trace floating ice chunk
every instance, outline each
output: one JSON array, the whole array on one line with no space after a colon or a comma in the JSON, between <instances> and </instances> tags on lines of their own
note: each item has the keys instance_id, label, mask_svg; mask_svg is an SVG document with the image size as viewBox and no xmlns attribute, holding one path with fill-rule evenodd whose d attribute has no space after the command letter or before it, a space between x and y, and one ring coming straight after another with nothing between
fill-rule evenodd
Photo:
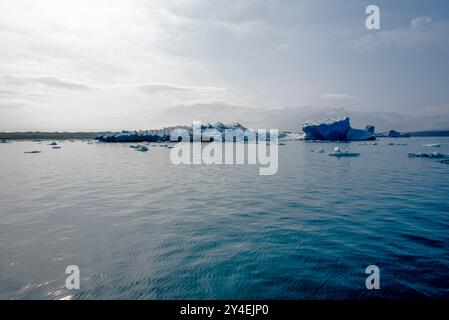
<instances>
[{"instance_id":1,"label":"floating ice chunk","mask_svg":"<svg viewBox=\"0 0 449 320\"><path fill-rule=\"evenodd\" d=\"M358 144L361 145L369 145L376 146L379 144L376 142L365 142L363 143Z\"/></svg>"},{"instance_id":2,"label":"floating ice chunk","mask_svg":"<svg viewBox=\"0 0 449 320\"><path fill-rule=\"evenodd\" d=\"M135 151L139 151L144 152L148 151L148 147L144 145L140 145L140 144L138 145L131 145L128 147L135 149Z\"/></svg>"},{"instance_id":3,"label":"floating ice chunk","mask_svg":"<svg viewBox=\"0 0 449 320\"><path fill-rule=\"evenodd\" d=\"M424 158L449 158L449 155L436 152L431 152L433 153L408 153L408 156L411 158L419 157Z\"/></svg>"},{"instance_id":4,"label":"floating ice chunk","mask_svg":"<svg viewBox=\"0 0 449 320\"><path fill-rule=\"evenodd\" d=\"M311 152L320 153L324 153L324 149L320 147L320 148L312 150L311 151Z\"/></svg>"},{"instance_id":5,"label":"floating ice chunk","mask_svg":"<svg viewBox=\"0 0 449 320\"><path fill-rule=\"evenodd\" d=\"M341 150L339 147L335 147L333 152L329 153L329 156L342 157L357 157L361 154L358 153L352 152L350 152L346 150Z\"/></svg>"},{"instance_id":6,"label":"floating ice chunk","mask_svg":"<svg viewBox=\"0 0 449 320\"><path fill-rule=\"evenodd\" d=\"M144 152L148 151L148 147L144 145L139 145L135 150L137 151Z\"/></svg>"},{"instance_id":7,"label":"floating ice chunk","mask_svg":"<svg viewBox=\"0 0 449 320\"><path fill-rule=\"evenodd\" d=\"M408 144L404 143L395 143L392 142L388 143L388 145L393 146L404 146Z\"/></svg>"},{"instance_id":8,"label":"floating ice chunk","mask_svg":"<svg viewBox=\"0 0 449 320\"><path fill-rule=\"evenodd\" d=\"M426 144L424 145L422 146L424 147L441 147L441 144Z\"/></svg>"}]
</instances>

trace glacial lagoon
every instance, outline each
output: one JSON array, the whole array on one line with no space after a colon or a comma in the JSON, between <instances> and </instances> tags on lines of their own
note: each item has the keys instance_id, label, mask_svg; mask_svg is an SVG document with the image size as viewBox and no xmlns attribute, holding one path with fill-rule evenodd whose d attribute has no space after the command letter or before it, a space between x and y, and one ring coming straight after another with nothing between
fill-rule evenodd
<instances>
[{"instance_id":1,"label":"glacial lagoon","mask_svg":"<svg viewBox=\"0 0 449 320\"><path fill-rule=\"evenodd\" d=\"M169 158L170 148L150 146L148 152L136 152L126 143L57 142L61 149L54 149L46 143L11 141L0 146L0 299L356 299L379 298L393 299L421 297L448 298L449 250L449 164L433 158L409 158L408 153L432 152L449 153L449 137L405 139L378 139L377 144L349 143L310 143L303 141L290 141L279 147L279 170L274 176L260 176L255 165L173 165ZM68 265L80 266L80 290L65 289L65 270ZM367 290L365 269L369 264L380 267L380 290ZM361 154L357 157L328 157L335 147ZM441 144L438 148L423 147L432 144ZM42 152L34 154L25 153L33 150Z\"/></svg>"}]
</instances>

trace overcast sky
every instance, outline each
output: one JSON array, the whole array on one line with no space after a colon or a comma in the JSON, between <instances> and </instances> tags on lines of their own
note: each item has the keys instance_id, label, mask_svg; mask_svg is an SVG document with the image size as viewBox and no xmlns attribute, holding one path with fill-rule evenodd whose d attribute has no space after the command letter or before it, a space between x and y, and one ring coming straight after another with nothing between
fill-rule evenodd
<instances>
[{"instance_id":1,"label":"overcast sky","mask_svg":"<svg viewBox=\"0 0 449 320\"><path fill-rule=\"evenodd\" d=\"M267 109L308 106L315 108L345 107L352 110L385 111L414 115L449 115L449 1L294 1L260 0L110 1L40 1L1 0L0 8L0 131L48 130L96 130L143 129L164 125L156 115L164 110L185 105L190 107L202 103ZM379 5L381 15L381 30L365 29L365 8L369 3Z\"/></svg>"}]
</instances>

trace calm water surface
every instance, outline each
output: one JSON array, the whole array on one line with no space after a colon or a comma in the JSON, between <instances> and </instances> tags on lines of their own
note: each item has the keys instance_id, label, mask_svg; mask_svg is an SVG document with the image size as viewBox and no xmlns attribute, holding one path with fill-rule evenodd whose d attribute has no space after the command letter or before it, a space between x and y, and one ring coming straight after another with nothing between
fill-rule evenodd
<instances>
[{"instance_id":1,"label":"calm water surface","mask_svg":"<svg viewBox=\"0 0 449 320\"><path fill-rule=\"evenodd\" d=\"M380 139L376 147L355 142L346 144L291 142L279 147L279 172L273 176L259 176L255 165L209 166L204 165L176 166L169 162L169 148L153 147L146 153L136 152L125 144L88 144L84 142L62 142L59 151L44 143L16 142L0 145L0 299L7 299L256 299L263 298L286 299L409 298L420 297L449 298L449 166L434 159L408 159L407 152L449 152L449 138ZM379 265L381 273L381 290L365 290L365 268L372 264ZM81 270L81 290L65 289L65 267L74 264ZM336 146L362 153L360 157L338 159L326 155ZM441 148L423 148L426 143L442 143ZM406 146L389 146L388 142L406 142ZM319 147L326 149L324 154L309 152ZM42 154L23 154L31 150L41 150Z\"/></svg>"}]
</instances>

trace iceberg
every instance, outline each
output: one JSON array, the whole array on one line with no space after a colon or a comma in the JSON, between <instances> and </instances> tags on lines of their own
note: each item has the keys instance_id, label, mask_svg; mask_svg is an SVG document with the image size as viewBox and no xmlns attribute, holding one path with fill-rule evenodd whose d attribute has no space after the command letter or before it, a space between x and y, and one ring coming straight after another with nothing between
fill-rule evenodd
<instances>
[{"instance_id":1,"label":"iceberg","mask_svg":"<svg viewBox=\"0 0 449 320\"><path fill-rule=\"evenodd\" d=\"M333 152L329 153L329 156L342 157L357 157L361 154L360 153L350 152L345 150L341 150L339 147L335 147Z\"/></svg>"},{"instance_id":2,"label":"iceberg","mask_svg":"<svg viewBox=\"0 0 449 320\"><path fill-rule=\"evenodd\" d=\"M423 147L441 147L441 144L424 144Z\"/></svg>"},{"instance_id":3,"label":"iceberg","mask_svg":"<svg viewBox=\"0 0 449 320\"><path fill-rule=\"evenodd\" d=\"M402 133L394 130L389 130L391 131L378 133L377 132L376 137L389 138L406 138L410 137L410 134L406 133Z\"/></svg>"},{"instance_id":4,"label":"iceberg","mask_svg":"<svg viewBox=\"0 0 449 320\"><path fill-rule=\"evenodd\" d=\"M348 116L340 119L332 119L316 121L308 121L303 125L302 130L304 132L306 140L320 140L343 141L354 141L375 140L374 127L372 126L368 126L364 129L355 129L350 126L350 120Z\"/></svg>"}]
</instances>

